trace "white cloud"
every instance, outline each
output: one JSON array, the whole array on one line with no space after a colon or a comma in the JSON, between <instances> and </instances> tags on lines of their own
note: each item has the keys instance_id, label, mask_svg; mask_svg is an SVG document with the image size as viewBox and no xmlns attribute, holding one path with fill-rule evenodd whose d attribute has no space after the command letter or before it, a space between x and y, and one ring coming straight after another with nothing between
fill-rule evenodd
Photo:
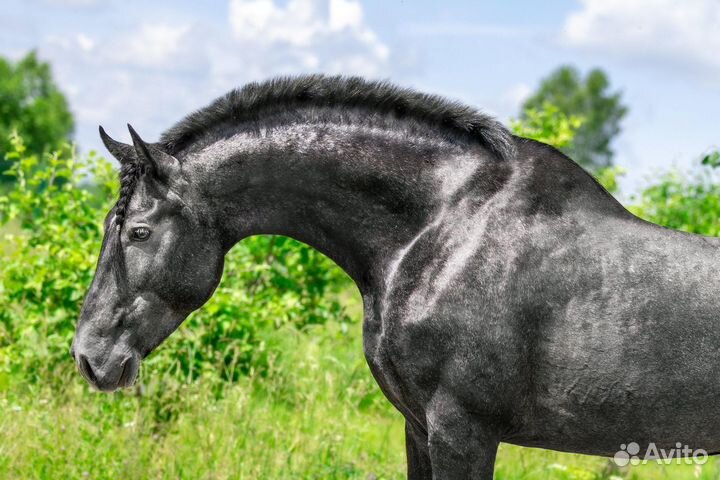
<instances>
[{"instance_id":1,"label":"white cloud","mask_svg":"<svg viewBox=\"0 0 720 480\"><path fill-rule=\"evenodd\" d=\"M230 25L238 39L269 43L280 41L297 46L307 46L325 36L330 32L337 32L347 29L356 30L359 34L368 30L363 24L363 6L355 0L329 0L329 2L314 0L290 0L284 7L273 0L231 0L229 8Z\"/></svg>"},{"instance_id":2,"label":"white cloud","mask_svg":"<svg viewBox=\"0 0 720 480\"><path fill-rule=\"evenodd\" d=\"M284 7L276 6L274 0L230 0L229 17L231 27L236 38L245 42L270 44L280 42L299 47L307 47L324 27L318 11L320 4L312 0L292 0Z\"/></svg>"},{"instance_id":3,"label":"white cloud","mask_svg":"<svg viewBox=\"0 0 720 480\"><path fill-rule=\"evenodd\" d=\"M330 0L329 9L329 26L332 31L339 31L345 28L362 28L362 21L363 13L362 6L358 2L351 0Z\"/></svg>"},{"instance_id":4,"label":"white cloud","mask_svg":"<svg viewBox=\"0 0 720 480\"><path fill-rule=\"evenodd\" d=\"M127 58L143 64L148 64L165 63L168 59L179 53L181 41L184 35L189 31L189 27L183 25L179 26L175 26L163 24L145 24L140 26L139 31L133 33L122 43L124 47L122 51Z\"/></svg>"},{"instance_id":5,"label":"white cloud","mask_svg":"<svg viewBox=\"0 0 720 480\"><path fill-rule=\"evenodd\" d=\"M242 44L285 50L285 57L296 57L303 64L302 59L307 57L307 51L311 50L319 61L313 63L320 67L334 66L335 70L341 71L345 68L350 68L352 73L376 75L385 67L390 53L389 49L363 21L363 7L357 0L290 0L284 6L273 0L230 0L229 19L235 38ZM345 56L349 58L348 62L336 61ZM362 61L357 62L358 56L362 56ZM359 65L364 71L355 70Z\"/></svg>"},{"instance_id":6,"label":"white cloud","mask_svg":"<svg viewBox=\"0 0 720 480\"><path fill-rule=\"evenodd\" d=\"M634 60L663 61L678 65L690 66L720 73L720 2L716 0L581 0L582 9L569 15L563 27L562 38L567 45L595 50Z\"/></svg>"},{"instance_id":7,"label":"white cloud","mask_svg":"<svg viewBox=\"0 0 720 480\"><path fill-rule=\"evenodd\" d=\"M135 30L117 33L105 41L104 48L99 53L102 57L102 62L111 65L123 65L149 71L183 73L198 73L208 69L208 50L213 47L212 42L215 38L214 32L207 32L200 28L189 24L172 24L160 22L141 23Z\"/></svg>"}]
</instances>

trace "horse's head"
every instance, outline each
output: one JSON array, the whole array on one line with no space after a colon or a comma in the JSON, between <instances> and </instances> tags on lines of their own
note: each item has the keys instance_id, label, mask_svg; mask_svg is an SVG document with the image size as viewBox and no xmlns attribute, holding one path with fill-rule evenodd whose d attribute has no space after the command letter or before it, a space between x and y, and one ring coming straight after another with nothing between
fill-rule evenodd
<instances>
[{"instance_id":1,"label":"horse's head","mask_svg":"<svg viewBox=\"0 0 720 480\"><path fill-rule=\"evenodd\" d=\"M130 128L134 146L113 141L101 128L100 133L107 148L121 164L121 181L120 198L105 218L103 243L93 280L83 305L71 351L80 371L90 383L100 390L109 391L131 385L137 376L140 361L175 330L190 313L205 303L212 294L222 275L224 251L212 222L204 213L208 211L197 199L184 175L181 163L157 144L147 144Z\"/></svg>"}]
</instances>

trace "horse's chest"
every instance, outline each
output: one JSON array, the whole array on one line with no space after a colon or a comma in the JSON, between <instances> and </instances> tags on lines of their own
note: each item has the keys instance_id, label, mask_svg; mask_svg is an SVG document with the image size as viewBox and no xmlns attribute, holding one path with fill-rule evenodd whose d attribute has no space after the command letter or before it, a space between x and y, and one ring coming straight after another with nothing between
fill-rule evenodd
<instances>
[{"instance_id":1,"label":"horse's chest","mask_svg":"<svg viewBox=\"0 0 720 480\"><path fill-rule=\"evenodd\" d=\"M427 302L420 315L415 308L408 308L408 299L416 293L395 295L389 299L391 303L377 305L374 311L375 317L366 318L365 339L367 360L376 379L390 400L403 412L402 404L414 411L423 412L425 406L440 385L477 411L488 411L502 404L508 408L521 394L523 382L518 382L516 376L523 375L521 366L526 365L524 341L516 335L515 321L502 313L506 309L484 297L485 293L482 288L471 290L456 287L445 291L436 301Z\"/></svg>"},{"instance_id":2,"label":"horse's chest","mask_svg":"<svg viewBox=\"0 0 720 480\"><path fill-rule=\"evenodd\" d=\"M386 330L374 331L366 326L364 332L365 356L372 373L381 389L388 399L408 418L415 418L423 424L425 407L432 394L436 390L439 378L437 366L443 363L425 348L425 342L421 340L414 340L405 333L391 332Z\"/></svg>"}]
</instances>

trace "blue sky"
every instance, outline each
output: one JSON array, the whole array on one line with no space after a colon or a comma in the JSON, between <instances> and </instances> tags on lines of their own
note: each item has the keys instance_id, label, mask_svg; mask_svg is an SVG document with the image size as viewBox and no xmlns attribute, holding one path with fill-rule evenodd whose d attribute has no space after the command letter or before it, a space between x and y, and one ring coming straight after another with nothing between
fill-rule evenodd
<instances>
[{"instance_id":1,"label":"blue sky","mask_svg":"<svg viewBox=\"0 0 720 480\"><path fill-rule=\"evenodd\" d=\"M400 84L455 98L490 112L506 121L545 75L560 64L571 63L583 70L598 66L608 71L614 87L622 91L630 112L623 125L623 133L615 144L616 163L630 170L622 185L626 195L646 183L648 176L671 168L690 169L703 152L720 146L720 0L563 0L547 1L273 0L142 1L134 0L5 0L0 15L0 54L15 58L36 47L42 59L50 61L62 89L67 93L77 120L76 139L82 150L101 149L96 126L102 123L116 138L129 140L124 125L130 121L147 140L153 140L182 116L236 86L278 74L317 72L358 74L374 78L388 78Z\"/></svg>"}]
</instances>

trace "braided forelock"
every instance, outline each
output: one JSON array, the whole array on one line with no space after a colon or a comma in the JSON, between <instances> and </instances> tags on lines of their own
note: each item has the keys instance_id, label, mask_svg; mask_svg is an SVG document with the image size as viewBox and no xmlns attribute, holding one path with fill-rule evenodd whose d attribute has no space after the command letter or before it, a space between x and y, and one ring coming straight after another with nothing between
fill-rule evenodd
<instances>
[{"instance_id":1,"label":"braided forelock","mask_svg":"<svg viewBox=\"0 0 720 480\"><path fill-rule=\"evenodd\" d=\"M115 227L118 232L121 229L124 222L128 206L135 189L138 180L142 172L138 161L130 161L122 164L120 172L120 185L119 198L115 207Z\"/></svg>"},{"instance_id":2,"label":"braided forelock","mask_svg":"<svg viewBox=\"0 0 720 480\"><path fill-rule=\"evenodd\" d=\"M111 259L111 267L119 286L118 291L122 292L126 291L127 283L127 278L124 265L124 254L120 232L125 220L128 206L136 187L138 181L142 173L142 166L136 161L128 161L121 164L120 175L120 186L119 197L115 207L115 214L113 224L110 228L113 229L111 236L107 245L108 254Z\"/></svg>"}]
</instances>

